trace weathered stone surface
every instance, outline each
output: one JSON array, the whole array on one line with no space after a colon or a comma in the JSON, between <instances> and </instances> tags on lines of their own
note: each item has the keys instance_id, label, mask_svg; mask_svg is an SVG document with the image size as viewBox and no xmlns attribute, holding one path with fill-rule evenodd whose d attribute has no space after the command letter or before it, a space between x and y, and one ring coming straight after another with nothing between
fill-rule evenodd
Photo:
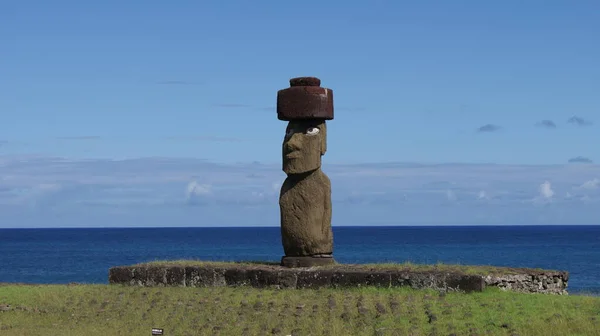
<instances>
[{"instance_id":1,"label":"weathered stone surface","mask_svg":"<svg viewBox=\"0 0 600 336\"><path fill-rule=\"evenodd\" d=\"M484 290L486 285L485 281L483 277L479 275L466 275L448 274L445 279L446 285L449 288L455 288L461 291L468 292L479 292Z\"/></svg>"},{"instance_id":2,"label":"weathered stone surface","mask_svg":"<svg viewBox=\"0 0 600 336\"><path fill-rule=\"evenodd\" d=\"M327 258L309 256L307 257L283 257L280 265L291 268L304 267L323 266L335 264L335 260L331 257Z\"/></svg>"},{"instance_id":3,"label":"weathered stone surface","mask_svg":"<svg viewBox=\"0 0 600 336\"><path fill-rule=\"evenodd\" d=\"M309 256L319 254L333 254L333 234L331 228L331 187L330 180L321 170L321 157L326 151L326 125L324 121L312 120L304 121L290 121L282 147L283 161L283 170L288 176L282 185L279 202L280 208L282 241L286 257Z\"/></svg>"},{"instance_id":4,"label":"weathered stone surface","mask_svg":"<svg viewBox=\"0 0 600 336\"><path fill-rule=\"evenodd\" d=\"M137 285L144 286L165 286L166 282L165 276L166 274L166 270L164 267L154 266L149 267L132 267L131 271L133 278L130 282Z\"/></svg>"},{"instance_id":5,"label":"weathered stone surface","mask_svg":"<svg viewBox=\"0 0 600 336\"><path fill-rule=\"evenodd\" d=\"M146 267L132 267L131 271L133 276L131 283L135 285L141 286L145 286L147 281L146 282L147 276L147 271Z\"/></svg>"},{"instance_id":6,"label":"weathered stone surface","mask_svg":"<svg viewBox=\"0 0 600 336\"><path fill-rule=\"evenodd\" d=\"M248 278L247 271L246 269L238 268L231 268L224 271L224 276L227 286L241 286L248 285L250 282Z\"/></svg>"},{"instance_id":7,"label":"weathered stone surface","mask_svg":"<svg viewBox=\"0 0 600 336\"><path fill-rule=\"evenodd\" d=\"M282 169L287 175L306 174L314 171L320 168L322 163L321 157L327 152L327 129L325 121L313 120L305 120L301 121L289 121L282 145Z\"/></svg>"},{"instance_id":8,"label":"weathered stone surface","mask_svg":"<svg viewBox=\"0 0 600 336\"><path fill-rule=\"evenodd\" d=\"M529 293L560 294L567 294L568 272L539 271L528 269L507 269L507 274L492 274L470 275L459 272L451 272L435 270L426 271L386 268L379 269L357 265L336 265L320 267L289 268L271 264L233 264L221 266L210 265L181 267L177 266L146 266L114 267L109 270L109 282L137 286L175 286L198 287L227 286L250 286L262 288L286 288L359 287L372 286L385 288L390 287L409 286L416 289L427 288L443 291L475 292L484 290L486 286L495 286L507 290Z\"/></svg>"},{"instance_id":9,"label":"weathered stone surface","mask_svg":"<svg viewBox=\"0 0 600 336\"><path fill-rule=\"evenodd\" d=\"M315 77L296 77L289 80L291 88L292 87L297 86L319 86L321 85L321 81L319 78Z\"/></svg>"},{"instance_id":10,"label":"weathered stone surface","mask_svg":"<svg viewBox=\"0 0 600 336\"><path fill-rule=\"evenodd\" d=\"M366 279L366 285L369 286L382 287L387 288L391 286L391 276L390 272L379 271L370 271L369 274Z\"/></svg>"},{"instance_id":11,"label":"weathered stone surface","mask_svg":"<svg viewBox=\"0 0 600 336\"><path fill-rule=\"evenodd\" d=\"M129 283L134 280L132 279L134 278L132 268L126 267L121 267L114 267L109 270L109 283Z\"/></svg>"},{"instance_id":12,"label":"weathered stone surface","mask_svg":"<svg viewBox=\"0 0 600 336\"><path fill-rule=\"evenodd\" d=\"M389 272L374 272L366 270L343 270L335 272L332 282L334 287L362 287L366 286L387 287L391 287L391 276Z\"/></svg>"},{"instance_id":13,"label":"weathered stone surface","mask_svg":"<svg viewBox=\"0 0 600 336\"><path fill-rule=\"evenodd\" d=\"M437 289L442 287L443 281L443 277L441 274L437 274L433 272L409 272L404 271L391 275L391 281L393 286L400 286L405 285L409 286L413 288L432 288Z\"/></svg>"},{"instance_id":14,"label":"weathered stone surface","mask_svg":"<svg viewBox=\"0 0 600 336\"><path fill-rule=\"evenodd\" d=\"M146 285L149 286L155 285L156 286L163 286L167 285L165 275L166 277L166 268L164 267L154 266L156 267L151 267L147 268L147 280L148 280Z\"/></svg>"},{"instance_id":15,"label":"weathered stone surface","mask_svg":"<svg viewBox=\"0 0 600 336\"><path fill-rule=\"evenodd\" d=\"M180 286L184 287L186 285L185 282L185 269L184 267L176 266L172 266L174 267L169 267L165 268L165 278L166 284Z\"/></svg>"},{"instance_id":16,"label":"weathered stone surface","mask_svg":"<svg viewBox=\"0 0 600 336\"><path fill-rule=\"evenodd\" d=\"M278 282L277 287L280 288L297 288L298 277L298 273L296 272L285 270L281 270L277 272L278 278Z\"/></svg>"},{"instance_id":17,"label":"weathered stone surface","mask_svg":"<svg viewBox=\"0 0 600 336\"><path fill-rule=\"evenodd\" d=\"M277 113L278 119L286 121L295 120L313 119L332 120L334 116L333 91L330 89L320 87L320 79L313 77L299 77L290 80L290 88L279 90L277 94Z\"/></svg>"},{"instance_id":18,"label":"weathered stone surface","mask_svg":"<svg viewBox=\"0 0 600 336\"><path fill-rule=\"evenodd\" d=\"M564 295L568 295L567 289L569 276L568 272L554 271L530 271L529 272L520 274L499 275L495 274L486 275L484 278L486 285L499 287L504 290L508 290L526 293L540 293Z\"/></svg>"},{"instance_id":19,"label":"weathered stone surface","mask_svg":"<svg viewBox=\"0 0 600 336\"><path fill-rule=\"evenodd\" d=\"M301 289L304 288L316 288L331 287L333 278L335 273L333 270L325 269L315 269L311 270L302 270L297 273L297 288Z\"/></svg>"},{"instance_id":20,"label":"weathered stone surface","mask_svg":"<svg viewBox=\"0 0 600 336\"><path fill-rule=\"evenodd\" d=\"M224 274L226 270L221 268L208 266L202 267L195 267L189 266L185 268L185 282L186 286L191 287L214 287L225 286L227 285Z\"/></svg>"},{"instance_id":21,"label":"weathered stone surface","mask_svg":"<svg viewBox=\"0 0 600 336\"><path fill-rule=\"evenodd\" d=\"M411 276L409 272L404 271L401 271L397 272L392 272L390 276L391 286L394 287L407 286L411 286L411 281L410 283Z\"/></svg>"},{"instance_id":22,"label":"weathered stone surface","mask_svg":"<svg viewBox=\"0 0 600 336\"><path fill-rule=\"evenodd\" d=\"M295 287L295 281L290 281L289 277L284 280L281 274L277 270L269 269L252 269L247 271L247 275L251 286L259 288L278 287L282 287L282 283L288 280L286 288L292 285Z\"/></svg>"}]
</instances>

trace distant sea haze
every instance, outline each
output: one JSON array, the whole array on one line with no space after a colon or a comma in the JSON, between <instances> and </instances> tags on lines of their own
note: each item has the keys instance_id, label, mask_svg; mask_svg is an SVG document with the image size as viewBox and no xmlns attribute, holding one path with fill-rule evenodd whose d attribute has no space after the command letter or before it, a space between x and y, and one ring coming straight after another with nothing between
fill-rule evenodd
<instances>
[{"instance_id":1,"label":"distant sea haze","mask_svg":"<svg viewBox=\"0 0 600 336\"><path fill-rule=\"evenodd\" d=\"M242 228L115 228L75 229L0 229L0 282L15 282L57 284L74 282L87 283L107 283L108 269L113 266L157 260L193 259L227 261L250 260L279 261L283 253L279 227L246 227ZM528 267L563 270L570 272L569 293L600 293L600 226L537 226L438 226L334 227L335 259L342 263L410 262L419 263L442 263Z\"/></svg>"}]
</instances>

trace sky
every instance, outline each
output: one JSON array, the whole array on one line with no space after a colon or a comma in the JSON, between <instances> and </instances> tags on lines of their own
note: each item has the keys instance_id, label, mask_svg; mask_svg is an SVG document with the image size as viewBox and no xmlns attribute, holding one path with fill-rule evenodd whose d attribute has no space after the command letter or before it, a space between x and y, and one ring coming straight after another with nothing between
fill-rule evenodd
<instances>
[{"instance_id":1,"label":"sky","mask_svg":"<svg viewBox=\"0 0 600 336\"><path fill-rule=\"evenodd\" d=\"M289 86L290 77L315 76L334 92L335 119L328 123L328 149L322 169L332 177L334 225L569 224L600 224L598 155L600 99L600 1L350 1L186 1L152 2L132 1L0 0L0 177L0 227L119 226L278 226L277 191L285 176L281 170L281 147L286 125L275 116L276 92Z\"/></svg>"}]
</instances>

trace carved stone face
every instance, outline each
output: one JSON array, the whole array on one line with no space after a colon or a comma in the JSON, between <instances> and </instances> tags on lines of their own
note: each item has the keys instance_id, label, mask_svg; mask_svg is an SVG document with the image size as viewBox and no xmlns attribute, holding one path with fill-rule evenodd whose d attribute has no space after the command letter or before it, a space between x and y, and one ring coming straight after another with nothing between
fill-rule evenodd
<instances>
[{"instance_id":1,"label":"carved stone face","mask_svg":"<svg viewBox=\"0 0 600 336\"><path fill-rule=\"evenodd\" d=\"M324 120L299 120L295 121L290 121L286 130L286 134L283 143L283 171L287 174L298 174L308 172L317 169L321 166L321 156L325 154L326 150L326 124Z\"/></svg>"}]
</instances>

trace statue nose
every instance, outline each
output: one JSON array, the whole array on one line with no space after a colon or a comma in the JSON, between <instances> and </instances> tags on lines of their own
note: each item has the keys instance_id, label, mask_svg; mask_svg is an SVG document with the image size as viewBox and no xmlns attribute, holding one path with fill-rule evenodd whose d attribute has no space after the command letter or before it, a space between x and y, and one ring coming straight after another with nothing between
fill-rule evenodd
<instances>
[{"instance_id":1,"label":"statue nose","mask_svg":"<svg viewBox=\"0 0 600 336\"><path fill-rule=\"evenodd\" d=\"M299 134L293 134L288 140L286 143L286 148L289 150L299 150L301 147L301 135Z\"/></svg>"},{"instance_id":2,"label":"statue nose","mask_svg":"<svg viewBox=\"0 0 600 336\"><path fill-rule=\"evenodd\" d=\"M287 143L285 148L288 153L296 151L300 149L298 146L293 145L289 143Z\"/></svg>"}]
</instances>

